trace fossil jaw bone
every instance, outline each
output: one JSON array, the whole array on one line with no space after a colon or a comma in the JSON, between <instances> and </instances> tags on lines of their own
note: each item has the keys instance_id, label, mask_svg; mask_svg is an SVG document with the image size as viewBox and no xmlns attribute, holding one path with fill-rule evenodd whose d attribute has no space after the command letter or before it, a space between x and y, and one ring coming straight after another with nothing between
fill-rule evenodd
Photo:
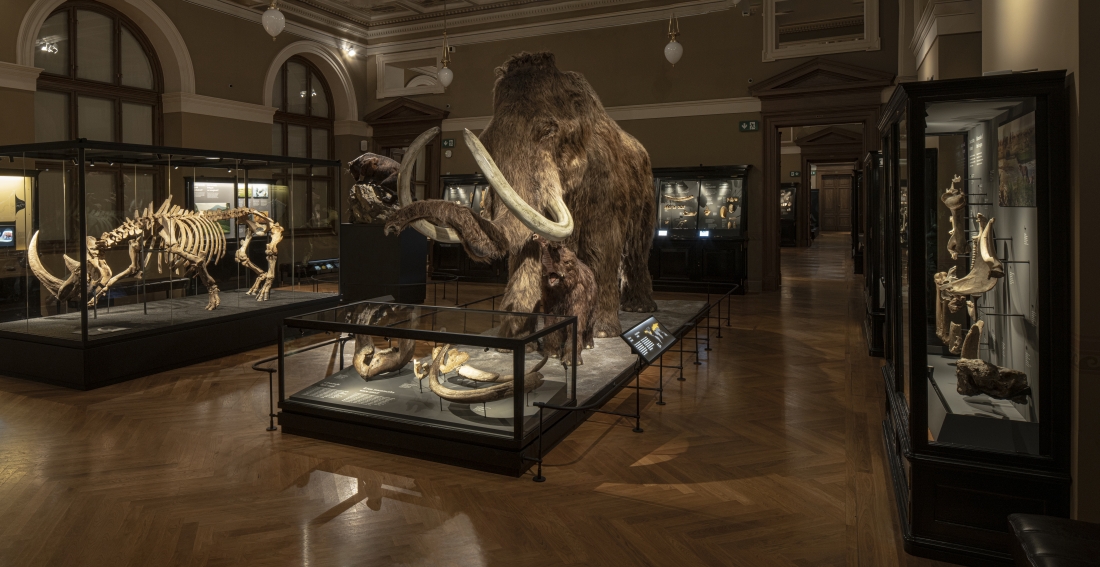
<instances>
[{"instance_id":1,"label":"fossil jaw bone","mask_svg":"<svg viewBox=\"0 0 1100 567\"><path fill-rule=\"evenodd\" d=\"M511 375L496 380L500 383L490 387L468 390L459 390L448 388L440 383L439 376L444 360L452 349L451 345L443 345L442 349L435 355L428 372L430 390L441 398L455 403L481 403L494 401L510 397L515 394L515 381ZM549 358L545 356L533 369L525 374L523 380L523 393L529 392L542 385L544 378L540 371Z\"/></svg>"},{"instance_id":2,"label":"fossil jaw bone","mask_svg":"<svg viewBox=\"0 0 1100 567\"><path fill-rule=\"evenodd\" d=\"M963 234L966 226L965 215L967 202L966 195L955 185L961 181L961 176L955 175L952 180L950 187L940 197L951 213L950 220L952 227L947 247L952 259L958 259L959 255L968 253L968 243Z\"/></svg>"},{"instance_id":3,"label":"fossil jaw bone","mask_svg":"<svg viewBox=\"0 0 1100 567\"><path fill-rule=\"evenodd\" d=\"M971 271L966 276L941 287L941 291L954 296L972 296L981 295L992 289L1000 278L1004 276L1003 265L995 255L991 233L991 229L995 221L994 217L987 220L982 214L978 212L977 217L980 229L976 237L978 257L973 260Z\"/></svg>"}]
</instances>

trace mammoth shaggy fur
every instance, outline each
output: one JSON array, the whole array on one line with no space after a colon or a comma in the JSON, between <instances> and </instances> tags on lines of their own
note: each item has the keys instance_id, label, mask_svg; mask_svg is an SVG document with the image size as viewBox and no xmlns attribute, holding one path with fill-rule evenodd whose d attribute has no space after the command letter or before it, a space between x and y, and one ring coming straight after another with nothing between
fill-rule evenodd
<instances>
[{"instance_id":1,"label":"mammoth shaggy fur","mask_svg":"<svg viewBox=\"0 0 1100 567\"><path fill-rule=\"evenodd\" d=\"M554 201L562 198L573 218L573 231L561 244L575 252L578 259L593 270L596 286L594 329L597 338L621 334L618 311L655 311L647 262L655 223L651 166L646 149L610 118L592 87L580 73L559 71L551 52L515 54L497 69L493 95L493 117L479 138L506 180L526 203L545 216ZM533 312L542 298L541 246L531 238L533 233L505 205L495 191L489 199L491 215L486 220L462 205L433 200L411 203L389 218L387 231L399 231L418 219L449 226L457 233L470 257L481 262L509 256L510 276L501 308L518 312ZM529 318L516 318L504 322L500 333L509 337L529 330Z\"/></svg>"},{"instance_id":2,"label":"mammoth shaggy fur","mask_svg":"<svg viewBox=\"0 0 1100 567\"><path fill-rule=\"evenodd\" d=\"M538 239L541 249L542 279L542 311L547 314L546 325L552 325L558 322L557 316L575 316L577 320L577 343L580 348L593 348L593 316L597 300L595 277L591 269L579 260L572 251L558 243ZM544 338L543 351L547 356L558 357L566 364L571 363L573 342L567 328L553 333ZM581 353L577 352L577 364L583 364Z\"/></svg>"}]
</instances>

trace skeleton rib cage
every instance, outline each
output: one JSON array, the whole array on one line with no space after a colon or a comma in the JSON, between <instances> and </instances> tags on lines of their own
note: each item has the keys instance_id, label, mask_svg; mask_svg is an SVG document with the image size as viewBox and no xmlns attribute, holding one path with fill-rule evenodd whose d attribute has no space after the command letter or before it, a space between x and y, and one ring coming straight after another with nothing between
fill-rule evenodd
<instances>
[{"instance_id":1,"label":"skeleton rib cage","mask_svg":"<svg viewBox=\"0 0 1100 567\"><path fill-rule=\"evenodd\" d=\"M282 238L283 228L268 215L251 208L239 208L195 212L172 204L170 195L156 211L151 204L142 212L135 211L133 216L111 231L103 233L100 238L87 237L87 253L89 306L93 304L119 280L129 276L141 277L154 252L158 252L158 270L184 277L199 277L208 289L209 299L206 310L216 309L220 303L216 281L208 274L207 266L220 260L227 251L226 237L218 221L235 220L245 225L246 233L235 255L236 261L256 274L257 279L247 294L256 296L258 301L267 301L273 283L278 244ZM44 267L37 255L37 231L29 244L28 257L31 269L46 288L61 302L79 298L80 263L67 256L63 257L71 273L68 279L63 281L53 276ZM267 270L262 269L249 259L246 252L253 237L267 234L270 238L266 248ZM131 261L128 268L114 275L104 256L105 252L119 247L127 244Z\"/></svg>"}]
</instances>

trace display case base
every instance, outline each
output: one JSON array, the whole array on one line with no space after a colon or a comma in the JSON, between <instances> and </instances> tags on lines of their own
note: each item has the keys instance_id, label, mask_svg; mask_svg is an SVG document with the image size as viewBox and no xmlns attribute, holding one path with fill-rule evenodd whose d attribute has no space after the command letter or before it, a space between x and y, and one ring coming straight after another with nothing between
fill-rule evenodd
<instances>
[{"instance_id":1,"label":"display case base","mask_svg":"<svg viewBox=\"0 0 1100 567\"><path fill-rule=\"evenodd\" d=\"M868 349L868 355L874 357L880 357L884 356L884 335L885 315L885 311L867 311L864 321L864 333Z\"/></svg>"},{"instance_id":2,"label":"display case base","mask_svg":"<svg viewBox=\"0 0 1100 567\"><path fill-rule=\"evenodd\" d=\"M340 297L334 294L273 290L269 301L259 302L242 291L221 292L221 306L215 311L205 311L206 294L150 303L144 309L141 303L89 312L88 343L80 345L80 312L0 324L0 360L4 361L2 375L85 390L92 389L272 344L278 340L279 323L287 317L337 305Z\"/></svg>"},{"instance_id":3,"label":"display case base","mask_svg":"<svg viewBox=\"0 0 1100 567\"><path fill-rule=\"evenodd\" d=\"M468 424L485 420L475 415L483 404L452 404L444 401L440 410L435 399L430 409L439 414L430 425L423 416L355 412L346 404L330 403L311 395L313 384L301 384L294 388L302 389L280 403L279 423L285 433L397 454L510 476L520 476L533 465L538 455L537 412L534 427L521 443L503 431L511 429L510 420L497 436L487 435L493 424L484 423L481 431L472 431ZM584 363L577 368L576 397L578 405L603 404L631 383L639 364L638 358L620 337L596 339L596 349L583 351ZM622 328L629 328L653 314L679 338L706 316L707 303L702 301L664 300L657 302L659 309L656 313L620 313ZM547 413L542 441L544 454L595 413L589 411ZM406 387L404 407L420 402L417 389ZM350 378L359 382L356 392L369 383L356 376ZM371 380L370 384L381 386L381 381ZM397 391L395 387L388 387L389 392Z\"/></svg>"}]
</instances>

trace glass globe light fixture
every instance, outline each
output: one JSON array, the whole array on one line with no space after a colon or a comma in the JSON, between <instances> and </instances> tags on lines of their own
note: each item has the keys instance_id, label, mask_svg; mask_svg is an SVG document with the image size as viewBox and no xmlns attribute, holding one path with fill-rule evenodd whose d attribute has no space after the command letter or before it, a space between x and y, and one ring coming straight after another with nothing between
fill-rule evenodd
<instances>
[{"instance_id":1,"label":"glass globe light fixture","mask_svg":"<svg viewBox=\"0 0 1100 567\"><path fill-rule=\"evenodd\" d=\"M674 15L670 18L669 25L669 31L668 33L670 41L664 48L664 54L667 60L674 66L681 58L683 54L683 47L676 39L679 34L678 20Z\"/></svg>"},{"instance_id":2,"label":"glass globe light fixture","mask_svg":"<svg viewBox=\"0 0 1100 567\"><path fill-rule=\"evenodd\" d=\"M276 37L282 32L285 26L285 17L278 8L276 4L277 0L273 0L268 8L264 13L261 20L264 28L267 33L272 36L272 40L275 41Z\"/></svg>"},{"instance_id":3,"label":"glass globe light fixture","mask_svg":"<svg viewBox=\"0 0 1100 567\"><path fill-rule=\"evenodd\" d=\"M444 11L443 15L444 21L444 25L441 66L437 73L437 78L445 89L453 82L454 74L452 70L448 68L449 60L449 48L447 40L447 6L445 0L444 5Z\"/></svg>"},{"instance_id":4,"label":"glass globe light fixture","mask_svg":"<svg viewBox=\"0 0 1100 567\"><path fill-rule=\"evenodd\" d=\"M438 71L437 76L439 81L443 86L445 88L449 86L453 80L453 71L446 66L446 62L444 62L444 66Z\"/></svg>"}]
</instances>

